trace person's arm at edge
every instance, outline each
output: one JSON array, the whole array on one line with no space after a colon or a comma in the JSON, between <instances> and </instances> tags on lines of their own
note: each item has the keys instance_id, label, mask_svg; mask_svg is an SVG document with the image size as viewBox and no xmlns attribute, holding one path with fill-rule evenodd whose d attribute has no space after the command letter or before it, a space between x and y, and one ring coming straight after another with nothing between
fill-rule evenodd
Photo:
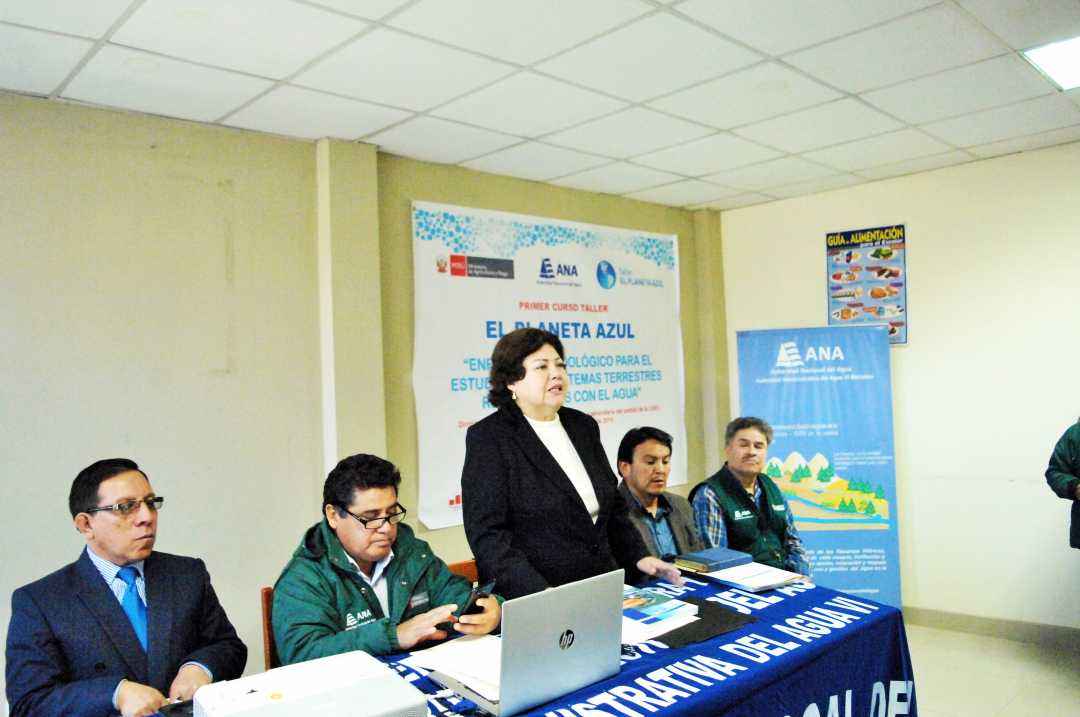
<instances>
[{"instance_id":1,"label":"person's arm at edge","mask_svg":"<svg viewBox=\"0 0 1080 717\"><path fill-rule=\"evenodd\" d=\"M785 510L786 529L785 550L785 569L811 577L810 565L804 544L796 527L793 513L785 495L783 499Z\"/></svg>"},{"instance_id":2,"label":"person's arm at edge","mask_svg":"<svg viewBox=\"0 0 1080 717\"><path fill-rule=\"evenodd\" d=\"M510 507L506 489L507 469L499 452L496 436L482 435L475 424L466 432L466 455L462 471L461 486L465 532L481 573L496 579L499 592L512 595L522 595L540 591L549 587L548 583L532 565L521 551L512 547L512 532L509 526Z\"/></svg>"},{"instance_id":3,"label":"person's arm at edge","mask_svg":"<svg viewBox=\"0 0 1080 717\"><path fill-rule=\"evenodd\" d=\"M706 548L721 547L728 547L725 525L719 502L714 490L710 486L706 485L697 490L692 503L695 521L700 536L704 543Z\"/></svg>"},{"instance_id":4,"label":"person's arm at edge","mask_svg":"<svg viewBox=\"0 0 1080 717\"><path fill-rule=\"evenodd\" d=\"M1057 443L1050 458L1048 467L1045 474L1045 479L1052 490L1060 497L1067 500L1077 500L1080 483L1080 422L1069 428L1062 436Z\"/></svg>"},{"instance_id":5,"label":"person's arm at edge","mask_svg":"<svg viewBox=\"0 0 1080 717\"><path fill-rule=\"evenodd\" d=\"M331 589L318 574L302 560L294 559L286 567L274 588L272 624L278 654L283 665L339 654L355 650L362 650L372 655L384 655L399 651L396 628L386 617L347 631L341 630L335 618Z\"/></svg>"},{"instance_id":6,"label":"person's arm at edge","mask_svg":"<svg viewBox=\"0 0 1080 717\"><path fill-rule=\"evenodd\" d=\"M71 717L106 714L114 711L113 696L119 684L124 678L123 674L108 675L64 683L65 663L56 638L51 631L43 614L30 593L24 587L13 592L11 615L7 640L5 678L10 717Z\"/></svg>"}]
</instances>

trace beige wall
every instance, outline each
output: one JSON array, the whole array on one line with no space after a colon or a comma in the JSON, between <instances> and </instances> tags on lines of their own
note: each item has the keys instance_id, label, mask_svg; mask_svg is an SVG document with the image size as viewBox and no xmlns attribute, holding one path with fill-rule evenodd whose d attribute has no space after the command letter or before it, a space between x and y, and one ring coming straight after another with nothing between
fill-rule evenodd
<instances>
[{"instance_id":1,"label":"beige wall","mask_svg":"<svg viewBox=\"0 0 1080 717\"><path fill-rule=\"evenodd\" d=\"M1080 611L1071 597L1080 593L1079 553L1067 547L1068 503L1053 496L1042 479L1053 444L1080 412L1080 336L1077 313L1080 302L1080 144L1070 144L722 214L730 362L735 367L734 332L745 329L820 325L825 324L824 235L830 231L903 223L907 224L910 344L891 351L904 606L1046 625L1080 628Z\"/></svg>"},{"instance_id":2,"label":"beige wall","mask_svg":"<svg viewBox=\"0 0 1080 717\"><path fill-rule=\"evenodd\" d=\"M74 475L95 458L130 455L141 464L167 502L160 519L158 547L164 551L205 557L223 604L251 650L248 669L262 667L257 586L272 583L304 527L318 511L320 462L314 151L309 143L0 94L0 337L4 366L0 394L5 532L0 580L0 634L6 635L12 590L76 558L83 544L66 511L66 497Z\"/></svg>"},{"instance_id":3,"label":"beige wall","mask_svg":"<svg viewBox=\"0 0 1080 717\"><path fill-rule=\"evenodd\" d=\"M378 173L383 291L384 349L388 358L385 375L389 457L401 468L404 478L402 500L409 507L417 505L417 439L411 382L414 326L412 261L411 204L414 199L679 235L680 295L685 362L688 473L693 483L715 459L705 457L704 402L725 417L728 411L726 385L717 394L704 391L712 377L703 377L702 345L727 355L721 316L711 311L703 322L699 317L699 304L716 300L712 291L702 283L722 274L718 227L712 212L690 212L661 206L447 166L430 164L380 153ZM461 527L426 532L420 525L419 533L432 543L438 553L452 562L470 555ZM703 328L715 331L703 345Z\"/></svg>"}]
</instances>

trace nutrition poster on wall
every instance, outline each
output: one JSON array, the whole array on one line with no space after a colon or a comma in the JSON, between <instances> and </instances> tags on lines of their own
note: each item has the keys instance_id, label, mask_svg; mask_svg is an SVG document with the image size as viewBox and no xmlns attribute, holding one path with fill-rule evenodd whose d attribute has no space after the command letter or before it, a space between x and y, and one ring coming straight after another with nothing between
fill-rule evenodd
<instances>
[{"instance_id":1,"label":"nutrition poster on wall","mask_svg":"<svg viewBox=\"0 0 1080 717\"><path fill-rule=\"evenodd\" d=\"M826 235L826 264L828 295L828 325L878 324L887 326L890 344L907 344L908 337L906 255L906 233L904 224L833 232Z\"/></svg>"}]
</instances>

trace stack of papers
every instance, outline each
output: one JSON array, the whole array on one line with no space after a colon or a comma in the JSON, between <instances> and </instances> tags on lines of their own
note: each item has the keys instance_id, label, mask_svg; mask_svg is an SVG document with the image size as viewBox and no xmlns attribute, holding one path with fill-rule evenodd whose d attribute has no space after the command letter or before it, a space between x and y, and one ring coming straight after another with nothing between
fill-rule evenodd
<instances>
[{"instance_id":1,"label":"stack of papers","mask_svg":"<svg viewBox=\"0 0 1080 717\"><path fill-rule=\"evenodd\" d=\"M491 635L466 635L413 653L400 662L411 667L440 672L469 687L491 702L499 702L499 691L501 660L501 638Z\"/></svg>"},{"instance_id":2,"label":"stack of papers","mask_svg":"<svg viewBox=\"0 0 1080 717\"><path fill-rule=\"evenodd\" d=\"M727 585L751 592L759 592L806 580L804 575L752 562L747 564L702 574L705 578Z\"/></svg>"},{"instance_id":3,"label":"stack of papers","mask_svg":"<svg viewBox=\"0 0 1080 717\"><path fill-rule=\"evenodd\" d=\"M643 588L624 586L623 597L622 643L627 644L635 644L647 641L697 620L698 606L693 604L672 598L662 593Z\"/></svg>"}]
</instances>

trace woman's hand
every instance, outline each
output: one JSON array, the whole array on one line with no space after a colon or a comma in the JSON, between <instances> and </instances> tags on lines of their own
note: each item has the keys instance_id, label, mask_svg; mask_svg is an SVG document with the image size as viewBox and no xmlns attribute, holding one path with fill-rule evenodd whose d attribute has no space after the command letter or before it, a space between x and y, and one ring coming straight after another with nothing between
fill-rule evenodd
<instances>
[{"instance_id":1,"label":"woman's hand","mask_svg":"<svg viewBox=\"0 0 1080 717\"><path fill-rule=\"evenodd\" d=\"M652 556L648 556L636 562L636 567L643 573L650 576L661 579L671 584L679 586L683 585L683 580L681 574L675 565L663 561L658 558Z\"/></svg>"}]
</instances>

